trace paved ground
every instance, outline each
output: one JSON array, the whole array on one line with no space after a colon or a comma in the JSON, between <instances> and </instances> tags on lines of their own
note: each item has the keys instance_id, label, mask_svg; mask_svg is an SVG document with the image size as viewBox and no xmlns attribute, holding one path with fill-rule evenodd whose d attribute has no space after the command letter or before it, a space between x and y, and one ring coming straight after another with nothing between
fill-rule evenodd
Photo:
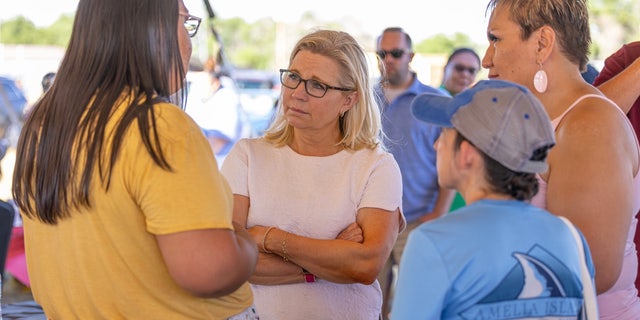
<instances>
[{"instance_id":1,"label":"paved ground","mask_svg":"<svg viewBox=\"0 0 640 320\"><path fill-rule=\"evenodd\" d=\"M31 290L20 283L9 275L5 273L2 289L2 302L0 319L9 320L48 320L41 307L33 301Z\"/></svg>"},{"instance_id":2,"label":"paved ground","mask_svg":"<svg viewBox=\"0 0 640 320\"><path fill-rule=\"evenodd\" d=\"M6 274L2 286L2 295L1 304L4 305L19 302L33 300L33 297L29 288L23 285L8 274Z\"/></svg>"}]
</instances>

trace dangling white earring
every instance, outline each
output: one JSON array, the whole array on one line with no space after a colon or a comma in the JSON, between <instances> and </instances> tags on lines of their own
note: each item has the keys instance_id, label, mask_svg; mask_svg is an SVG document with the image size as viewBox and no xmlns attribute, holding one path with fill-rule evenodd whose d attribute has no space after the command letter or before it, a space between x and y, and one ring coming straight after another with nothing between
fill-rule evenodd
<instances>
[{"instance_id":1,"label":"dangling white earring","mask_svg":"<svg viewBox=\"0 0 640 320\"><path fill-rule=\"evenodd\" d=\"M536 90L540 93L544 93L547 89L548 82L548 78L546 72L542 69L542 65L540 62L540 69L535 73L533 81L534 86Z\"/></svg>"}]
</instances>

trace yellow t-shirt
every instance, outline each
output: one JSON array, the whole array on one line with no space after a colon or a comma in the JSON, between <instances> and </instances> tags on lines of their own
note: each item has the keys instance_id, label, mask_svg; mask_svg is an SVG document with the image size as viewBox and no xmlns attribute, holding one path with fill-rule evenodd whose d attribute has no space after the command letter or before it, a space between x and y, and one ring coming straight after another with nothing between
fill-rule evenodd
<instances>
[{"instance_id":1,"label":"yellow t-shirt","mask_svg":"<svg viewBox=\"0 0 640 320\"><path fill-rule=\"evenodd\" d=\"M28 269L35 299L43 308L49 319L225 319L249 307L254 302L251 290L247 282L233 293L220 298L206 299L193 296L174 283L164 263L154 235L209 228L232 229L232 195L226 181L219 172L210 146L197 125L182 110L171 104L155 105L158 133L163 152L173 171L163 170L155 164L142 143L137 124L133 123L127 131L118 160L113 170L111 182L108 192L101 186L97 176L93 178L90 193L91 208L72 211L71 218L62 220L54 226L24 217L25 241ZM121 114L123 107L115 115Z\"/></svg>"}]
</instances>

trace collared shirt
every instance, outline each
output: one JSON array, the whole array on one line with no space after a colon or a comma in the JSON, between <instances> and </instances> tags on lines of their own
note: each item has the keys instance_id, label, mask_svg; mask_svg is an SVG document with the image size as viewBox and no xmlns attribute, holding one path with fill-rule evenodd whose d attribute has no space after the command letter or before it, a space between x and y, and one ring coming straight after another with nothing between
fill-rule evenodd
<instances>
[{"instance_id":1,"label":"collared shirt","mask_svg":"<svg viewBox=\"0 0 640 320\"><path fill-rule=\"evenodd\" d=\"M447 95L445 92L420 82L414 73L414 80L409 88L390 102L385 99L383 89L380 84L376 85L375 91L381 110L382 125L385 145L394 156L401 170L403 186L403 212L408 222L414 221L423 215L432 211L438 196L439 190L437 179L436 162L436 156L434 144L440 133L440 127L422 122L414 118L411 112L411 104L416 95L423 93L433 93Z\"/></svg>"}]
</instances>

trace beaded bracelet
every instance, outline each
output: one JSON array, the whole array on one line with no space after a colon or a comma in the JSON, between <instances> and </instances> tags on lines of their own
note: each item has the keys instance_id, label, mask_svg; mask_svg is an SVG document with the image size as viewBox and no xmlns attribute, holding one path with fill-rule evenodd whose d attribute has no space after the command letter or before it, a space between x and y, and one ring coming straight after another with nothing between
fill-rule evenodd
<instances>
[{"instance_id":1,"label":"beaded bracelet","mask_svg":"<svg viewBox=\"0 0 640 320\"><path fill-rule=\"evenodd\" d=\"M262 241L262 248L265 253L273 253L267 249L266 246L266 238L269 232L274 228L276 227L272 226L269 226L271 227L268 227L264 234Z\"/></svg>"},{"instance_id":2,"label":"beaded bracelet","mask_svg":"<svg viewBox=\"0 0 640 320\"><path fill-rule=\"evenodd\" d=\"M287 258L286 243L286 239L289 233L285 231L286 232L282 242L282 256L284 261L287 262L289 261L288 256Z\"/></svg>"}]
</instances>

